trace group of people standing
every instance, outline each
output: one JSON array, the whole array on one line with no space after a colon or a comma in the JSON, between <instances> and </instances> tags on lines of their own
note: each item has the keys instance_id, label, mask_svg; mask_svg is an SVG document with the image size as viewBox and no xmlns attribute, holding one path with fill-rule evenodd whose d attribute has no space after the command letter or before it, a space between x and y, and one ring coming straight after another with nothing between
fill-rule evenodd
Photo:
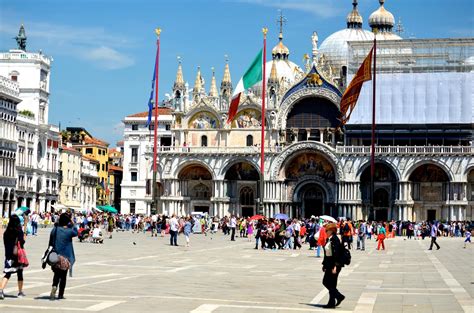
<instances>
[{"instance_id":1,"label":"group of people standing","mask_svg":"<svg viewBox=\"0 0 474 313\"><path fill-rule=\"evenodd\" d=\"M75 256L73 246L72 239L78 235L77 228L73 222L71 214L63 213L57 217L57 221L51 231L47 249L43 258L43 269L49 264L53 272L53 276L52 287L49 300L64 299L68 271L72 276L72 267L75 262ZM23 286L23 269L29 265L26 255L25 248L27 242L20 217L16 215L12 215L9 219L7 226L3 234L3 241L5 250L4 275L0 285L0 301L5 298L4 290L9 280L13 274L17 274L18 286L18 297L24 297Z\"/></svg>"}]
</instances>

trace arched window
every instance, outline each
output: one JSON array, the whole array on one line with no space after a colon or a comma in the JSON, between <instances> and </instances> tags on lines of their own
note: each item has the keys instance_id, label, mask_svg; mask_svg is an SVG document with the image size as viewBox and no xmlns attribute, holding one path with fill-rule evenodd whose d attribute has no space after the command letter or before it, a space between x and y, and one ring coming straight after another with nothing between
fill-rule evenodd
<instances>
[{"instance_id":1,"label":"arched window","mask_svg":"<svg viewBox=\"0 0 474 313\"><path fill-rule=\"evenodd\" d=\"M240 194L240 204L243 205L253 205L255 204L254 195L253 189L249 187L245 187L241 189Z\"/></svg>"},{"instance_id":2,"label":"arched window","mask_svg":"<svg viewBox=\"0 0 474 313\"><path fill-rule=\"evenodd\" d=\"M249 146L253 146L253 136L251 135L247 135L246 140L246 146L251 147Z\"/></svg>"},{"instance_id":3,"label":"arched window","mask_svg":"<svg viewBox=\"0 0 474 313\"><path fill-rule=\"evenodd\" d=\"M208 140L207 136L203 135L202 137L201 135L201 147L206 147L208 146L208 142L207 138Z\"/></svg>"}]
</instances>

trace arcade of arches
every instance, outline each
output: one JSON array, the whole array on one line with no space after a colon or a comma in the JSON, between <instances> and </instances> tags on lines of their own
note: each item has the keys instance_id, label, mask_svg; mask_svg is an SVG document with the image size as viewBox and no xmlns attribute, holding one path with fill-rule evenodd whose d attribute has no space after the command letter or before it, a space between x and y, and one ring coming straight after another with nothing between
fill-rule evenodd
<instances>
[{"instance_id":1,"label":"arcade of arches","mask_svg":"<svg viewBox=\"0 0 474 313\"><path fill-rule=\"evenodd\" d=\"M373 207L371 203L371 196L370 164L362 165L358 181L338 181L335 168L330 157L317 150L305 149L284 160L277 181L265 181L265 200L263 213L270 216L281 212L293 217L308 217L324 214L335 216L343 216L355 219L388 220L454 220L466 218L471 215L474 204L474 169L467 173L468 183L451 182L449 174L441 167L433 163L416 165L411 168L406 181L399 181L397 170L387 163L378 160L375 167ZM228 214L235 214L239 216L250 216L261 213L258 206L260 194L259 182L260 172L252 162L244 160L232 161L223 168L221 179L215 179L213 173L204 164L194 163L182 168L175 179L163 181L165 192L161 197L164 212L183 214L194 212L207 212L213 216L224 216Z\"/></svg>"}]
</instances>

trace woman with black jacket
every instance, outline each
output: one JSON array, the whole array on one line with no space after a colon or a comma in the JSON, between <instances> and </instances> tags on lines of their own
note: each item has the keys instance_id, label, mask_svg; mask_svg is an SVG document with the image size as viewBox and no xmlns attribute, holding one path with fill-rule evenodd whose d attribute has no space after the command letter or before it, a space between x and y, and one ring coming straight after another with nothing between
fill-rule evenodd
<instances>
[{"instance_id":1,"label":"woman with black jacket","mask_svg":"<svg viewBox=\"0 0 474 313\"><path fill-rule=\"evenodd\" d=\"M5 250L4 276L0 284L0 300L4 300L4 295L3 290L6 286L12 274L15 273L17 274L18 286L18 297L24 297L23 288L23 266L18 263L18 252L15 253L18 242L21 248L24 248L24 233L22 230L20 219L17 215L12 215L9 220L8 226L3 235L3 238Z\"/></svg>"},{"instance_id":2,"label":"woman with black jacket","mask_svg":"<svg viewBox=\"0 0 474 313\"><path fill-rule=\"evenodd\" d=\"M322 284L329 290L329 303L323 307L325 308L334 308L340 304L345 298L337 289L337 280L342 267L344 266L341 260L344 247L341 243L337 235L337 228L336 224L332 223L325 226L327 237L326 245L324 247L324 258L322 263L324 275Z\"/></svg>"}]
</instances>

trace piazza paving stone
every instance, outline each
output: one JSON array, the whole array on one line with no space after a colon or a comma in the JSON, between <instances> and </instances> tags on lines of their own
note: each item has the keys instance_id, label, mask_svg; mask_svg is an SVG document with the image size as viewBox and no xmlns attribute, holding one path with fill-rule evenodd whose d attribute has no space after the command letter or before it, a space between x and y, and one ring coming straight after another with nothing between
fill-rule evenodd
<instances>
[{"instance_id":1,"label":"piazza paving stone","mask_svg":"<svg viewBox=\"0 0 474 313\"><path fill-rule=\"evenodd\" d=\"M117 232L102 245L74 241L77 261L73 270L73 277L68 277L65 301L49 301L48 297L53 274L49 268L41 270L40 259L47 245L49 230L41 229L38 237L27 237L26 248L31 265L25 272L25 298L16 298L16 276L12 277L5 291L7 298L0 302L0 312L190 312L194 313L219 312L319 312L326 311L320 306L328 302L327 290L322 286L321 258L315 258L315 252L309 250L307 245L300 250L282 251L254 250L255 243L240 237L234 242L220 233L207 236L197 234L191 236L191 247L169 247L169 237L151 238L149 234L124 232ZM463 238L439 238L440 250L428 251L430 240L406 240L402 238L386 239L386 251L377 251L375 241L368 241L366 251L352 250L352 264L341 271L339 289L347 298L335 311L366 313L377 312L390 313L395 312L474 313L473 303L474 287L474 244L463 250ZM178 244L184 244L184 237L179 235ZM1 248L0 256L3 260L4 256Z\"/></svg>"}]
</instances>

